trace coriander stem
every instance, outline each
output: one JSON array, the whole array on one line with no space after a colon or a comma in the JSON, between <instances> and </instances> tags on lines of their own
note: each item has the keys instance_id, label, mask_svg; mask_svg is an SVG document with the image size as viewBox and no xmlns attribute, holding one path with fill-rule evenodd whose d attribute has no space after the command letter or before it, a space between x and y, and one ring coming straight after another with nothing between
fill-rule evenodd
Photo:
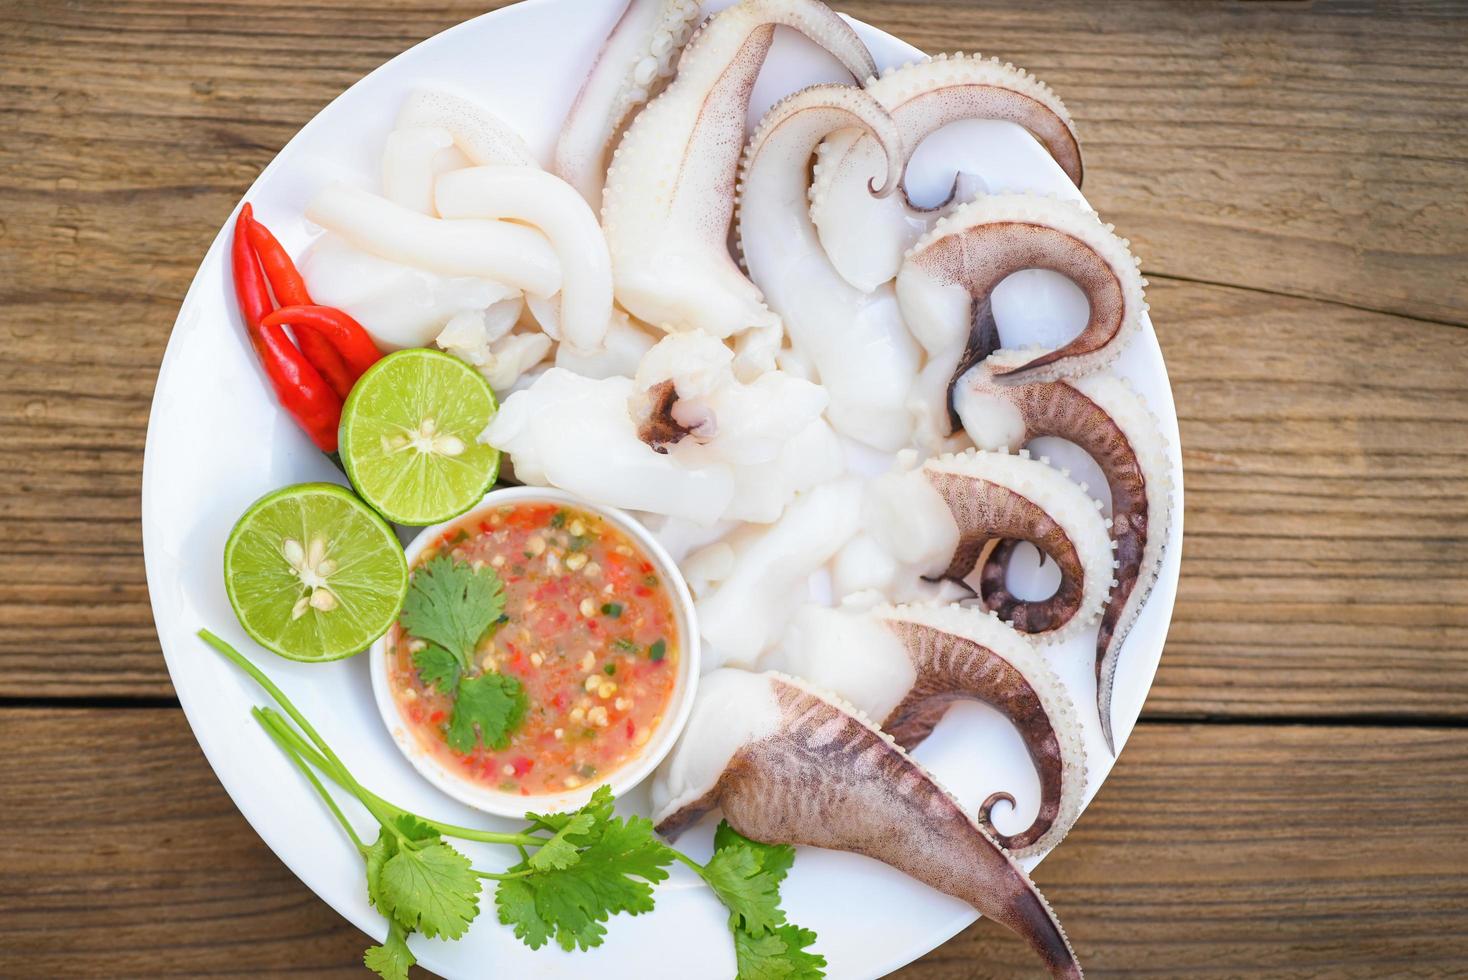
<instances>
[{"instance_id":1,"label":"coriander stem","mask_svg":"<svg viewBox=\"0 0 1468 980\"><path fill-rule=\"evenodd\" d=\"M309 781L328 808L346 832L359 851L365 853L367 848L351 824L315 773L305 761L288 743L269 718L258 707L252 709L252 714L284 753Z\"/></svg>"},{"instance_id":2,"label":"coriander stem","mask_svg":"<svg viewBox=\"0 0 1468 980\"><path fill-rule=\"evenodd\" d=\"M526 845L541 846L545 839L531 834L509 834L457 826L429 819L412 813L416 819L446 836L488 843L521 846ZM318 768L335 781L341 782L330 763L302 739L300 735L289 728L284 719L270 709L261 709L262 714L271 718L283 736L291 741L293 751ZM343 785L350 791L358 794L360 800L375 816L379 816L377 810L384 809L400 814L410 812L358 785L354 787Z\"/></svg>"},{"instance_id":3,"label":"coriander stem","mask_svg":"<svg viewBox=\"0 0 1468 980\"><path fill-rule=\"evenodd\" d=\"M225 641L206 629L200 629L198 635L208 644L251 676L291 718L319 749L323 755L331 761L345 781L337 780L349 791L360 790L359 786L344 765L314 728L289 699L266 675L247 658L234 649Z\"/></svg>"},{"instance_id":4,"label":"coriander stem","mask_svg":"<svg viewBox=\"0 0 1468 980\"><path fill-rule=\"evenodd\" d=\"M665 845L674 858L694 871L702 878L707 878L705 866L700 864L678 850L670 846Z\"/></svg>"},{"instance_id":5,"label":"coriander stem","mask_svg":"<svg viewBox=\"0 0 1468 980\"><path fill-rule=\"evenodd\" d=\"M534 873L533 869L526 869L515 872L498 873L483 871L476 869L471 869L471 872L478 877L482 878L502 881L515 879L528 876Z\"/></svg>"}]
</instances>

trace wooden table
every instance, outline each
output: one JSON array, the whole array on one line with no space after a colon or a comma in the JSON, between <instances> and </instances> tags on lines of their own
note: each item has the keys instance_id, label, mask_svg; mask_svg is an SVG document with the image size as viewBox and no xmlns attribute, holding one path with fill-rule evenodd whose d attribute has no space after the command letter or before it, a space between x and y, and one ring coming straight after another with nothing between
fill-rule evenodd
<instances>
[{"instance_id":1,"label":"wooden table","mask_svg":"<svg viewBox=\"0 0 1468 980\"><path fill-rule=\"evenodd\" d=\"M1182 584L1169 644L1142 722L1113 775L1066 844L1037 873L1093 975L1438 976L1468 965L1468 349L1468 5L1430 2L1066 3L848 0L846 10L930 50L982 49L1031 68L1061 92L1078 119L1087 153L1087 196L1140 253L1181 416L1189 508ZM249 182L289 137L328 100L399 50L483 9L484 2L91 0L0 0L0 431L5 477L0 487L0 811L10 832L0 884L0 974L29 976L338 974L357 977L364 939L281 866L233 808L197 748L170 689L147 604L138 518L142 445L155 374L178 305L199 258ZM983 922L901 973L912 980L1010 976L1032 969L1028 953L999 928Z\"/></svg>"}]
</instances>

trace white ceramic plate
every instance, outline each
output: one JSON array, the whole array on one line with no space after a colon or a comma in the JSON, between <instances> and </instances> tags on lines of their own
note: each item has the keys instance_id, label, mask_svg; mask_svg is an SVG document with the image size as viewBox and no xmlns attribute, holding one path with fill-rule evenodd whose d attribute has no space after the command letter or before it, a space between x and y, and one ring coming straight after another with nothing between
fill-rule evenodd
<instances>
[{"instance_id":1,"label":"white ceramic plate","mask_svg":"<svg viewBox=\"0 0 1468 980\"><path fill-rule=\"evenodd\" d=\"M230 526L250 502L267 491L296 481L341 479L272 401L246 344L229 286L226 224L207 253L183 304L160 371L147 439L142 504L148 582L160 640L178 696L206 756L244 816L281 859L326 902L372 936L384 935L384 921L367 905L360 859L309 789L248 715L264 694L193 636L206 625L256 658L305 711L365 785L412 809L457 823L496 823L433 789L396 749L374 706L366 656L321 666L290 663L253 647L236 625L222 586L221 554ZM457 26L405 52L354 85L301 130L248 190L257 215L298 255L312 233L300 215L309 197L332 177L376 187L379 151L403 96L420 83L447 85L476 98L507 119L546 160L557 128L617 13L617 0L531 0ZM496 922L487 892L481 916L463 940L451 943L413 938L412 945L423 966L446 977L640 977L733 976L733 957L722 905L679 868L659 890L656 913L613 920L605 945L589 953L531 952ZM942 943L974 919L972 909L865 858L806 849L783 891L791 920L816 931L832 978L879 977ZM1026 820L1036 804L1037 781L1018 738L996 713L979 705L960 705L916 754L972 809L994 788L1014 791ZM994 190L1023 189L1079 197L1050 159L1024 132L1003 122L950 127L923 147L917 164L960 158ZM1130 732L1154 675L1174 603L1181 547L1181 469L1174 451L1176 516L1161 577L1123 652L1114 696L1118 741ZM1007 342L1043 340L1045 320L1076 315L1074 290L1037 271L1007 281L995 308ZM780 96L809 83L844 80L835 61L782 29L755 92L752 121ZM1156 338L1148 324L1117 364L1156 412L1173 447L1178 446L1175 410ZM1050 654L1088 721L1089 800L1112 765L1089 707L1093 691L1090 640ZM857 24L880 65L899 64L920 54L899 40ZM710 849L711 820L679 839L698 858ZM943 174L916 166L919 197L947 184ZM477 866L491 867L505 858L488 847L473 853ZM1000 811L1000 828L1022 824ZM646 805L635 792L623 806Z\"/></svg>"}]
</instances>

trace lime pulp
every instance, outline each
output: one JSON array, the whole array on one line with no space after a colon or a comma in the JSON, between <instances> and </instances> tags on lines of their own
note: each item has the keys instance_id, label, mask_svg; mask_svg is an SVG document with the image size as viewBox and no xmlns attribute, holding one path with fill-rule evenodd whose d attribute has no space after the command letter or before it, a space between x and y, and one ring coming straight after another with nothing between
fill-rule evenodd
<instances>
[{"instance_id":1,"label":"lime pulp","mask_svg":"<svg viewBox=\"0 0 1468 980\"><path fill-rule=\"evenodd\" d=\"M237 522L224 548L224 579L229 600L244 630L260 645L288 659L313 662L335 660L361 652L388 629L396 619L408 587L407 560L392 528L354 495L336 484L309 483L285 487L254 502Z\"/></svg>"},{"instance_id":2,"label":"lime pulp","mask_svg":"<svg viewBox=\"0 0 1468 980\"><path fill-rule=\"evenodd\" d=\"M457 516L476 504L495 481L499 467L499 451L477 441L498 408L489 383L470 365L450 355L426 349L409 349L390 354L371 367L356 383L343 408L339 437L339 453L350 480L362 498L391 522L408 525L429 525Z\"/></svg>"}]
</instances>

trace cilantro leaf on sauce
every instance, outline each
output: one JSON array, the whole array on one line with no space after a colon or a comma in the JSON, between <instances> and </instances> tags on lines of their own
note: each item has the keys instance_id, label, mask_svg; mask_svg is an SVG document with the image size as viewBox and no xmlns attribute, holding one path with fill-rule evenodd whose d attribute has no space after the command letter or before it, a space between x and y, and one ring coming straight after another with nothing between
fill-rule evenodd
<instances>
[{"instance_id":1,"label":"cilantro leaf on sauce","mask_svg":"<svg viewBox=\"0 0 1468 980\"><path fill-rule=\"evenodd\" d=\"M476 740L481 740L485 746L500 750L508 746L510 734L521 724L529 702L518 679L495 673L486 673L476 677L460 676L452 712L445 739L453 749L461 753L473 751Z\"/></svg>"},{"instance_id":2,"label":"cilantro leaf on sauce","mask_svg":"<svg viewBox=\"0 0 1468 980\"><path fill-rule=\"evenodd\" d=\"M408 634L447 650L458 659L461 670L469 671L476 646L504 611L503 583L493 568L483 567L477 570L467 563L457 561L446 555L437 555L414 572L401 615L402 626Z\"/></svg>"},{"instance_id":3,"label":"cilantro leaf on sauce","mask_svg":"<svg viewBox=\"0 0 1468 980\"><path fill-rule=\"evenodd\" d=\"M453 691L457 684L462 672L459 660L453 653L436 644L431 644L413 654L412 659L423 684L437 688L442 693L447 694Z\"/></svg>"}]
</instances>

